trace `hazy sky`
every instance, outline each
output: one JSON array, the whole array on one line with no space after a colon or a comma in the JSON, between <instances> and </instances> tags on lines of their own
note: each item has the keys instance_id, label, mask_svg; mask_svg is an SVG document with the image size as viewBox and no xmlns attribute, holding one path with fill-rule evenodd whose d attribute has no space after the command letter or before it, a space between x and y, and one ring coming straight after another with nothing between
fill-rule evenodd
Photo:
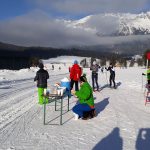
<instances>
[{"instance_id":1,"label":"hazy sky","mask_svg":"<svg viewBox=\"0 0 150 150\"><path fill-rule=\"evenodd\" d=\"M56 21L56 19L72 19L70 20L80 19L88 15L94 14L109 13L137 13L146 12L150 10L150 0L0 0L0 41L14 44L32 46L51 46L55 47L59 46L61 47L67 45L81 45L86 43L91 44L96 44L99 40L98 38L80 29L75 29L66 27L63 23Z\"/></svg>"}]
</instances>

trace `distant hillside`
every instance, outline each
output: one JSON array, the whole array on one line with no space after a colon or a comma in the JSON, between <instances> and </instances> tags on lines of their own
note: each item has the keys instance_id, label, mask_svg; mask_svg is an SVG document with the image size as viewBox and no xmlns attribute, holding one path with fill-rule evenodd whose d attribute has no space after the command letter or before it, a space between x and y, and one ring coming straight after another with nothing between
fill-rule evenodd
<instances>
[{"instance_id":1,"label":"distant hillside","mask_svg":"<svg viewBox=\"0 0 150 150\"><path fill-rule=\"evenodd\" d=\"M0 42L0 69L18 69L30 67L30 61L32 58L45 59L66 55L67 56L79 56L86 57L105 58L109 58L114 54L118 54L122 57L131 57L138 54L141 55L145 52L145 50L150 48L150 42L146 41L144 42L146 43L140 42L135 42L119 44L111 45L102 45L79 47L74 47L67 49L59 49L47 47L23 47L5 43Z\"/></svg>"},{"instance_id":2,"label":"distant hillside","mask_svg":"<svg viewBox=\"0 0 150 150\"><path fill-rule=\"evenodd\" d=\"M21 50L25 49L25 47L13 45L14 44L9 44L0 42L0 50L13 50L14 51Z\"/></svg>"},{"instance_id":3,"label":"distant hillside","mask_svg":"<svg viewBox=\"0 0 150 150\"><path fill-rule=\"evenodd\" d=\"M97 51L95 52L101 51L101 53L106 53L104 52L111 53L115 53L117 52L122 55L126 55L131 56L135 55L139 54L137 55L141 55L148 49L150 49L150 43L149 41L145 41L141 42L142 41L138 41L134 42L128 42L120 44L106 45L102 45L88 46L82 47L82 49L86 49L87 51L90 50Z\"/></svg>"},{"instance_id":4,"label":"distant hillside","mask_svg":"<svg viewBox=\"0 0 150 150\"><path fill-rule=\"evenodd\" d=\"M0 46L0 69L18 69L30 67L30 60L35 57L39 59L46 59L54 57L66 55L67 56L75 56L92 57L101 58L106 57L110 55L110 53L102 51L97 51L82 49L78 48L64 49L47 48L41 47L23 47L9 44L3 43L1 43Z\"/></svg>"},{"instance_id":5,"label":"distant hillside","mask_svg":"<svg viewBox=\"0 0 150 150\"><path fill-rule=\"evenodd\" d=\"M46 58L50 58L58 56L67 55L72 56L72 55L88 57L100 57L105 56L110 54L112 49L101 46L95 47L97 46L85 47L74 47L66 49L60 49L48 47L23 47L9 44L0 42L0 57L6 57L4 58L11 57L33 57Z\"/></svg>"}]
</instances>

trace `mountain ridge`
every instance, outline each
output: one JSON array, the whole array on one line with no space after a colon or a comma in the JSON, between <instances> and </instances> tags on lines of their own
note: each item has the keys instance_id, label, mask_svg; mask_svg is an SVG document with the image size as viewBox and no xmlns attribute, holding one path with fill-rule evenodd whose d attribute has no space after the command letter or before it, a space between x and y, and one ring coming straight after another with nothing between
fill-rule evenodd
<instances>
[{"instance_id":1,"label":"mountain ridge","mask_svg":"<svg viewBox=\"0 0 150 150\"><path fill-rule=\"evenodd\" d=\"M135 14L125 13L110 13L91 15L87 16L78 20L65 22L67 26L72 26L75 28L81 28L85 30L88 30L94 33L99 36L116 36L139 35L143 35L150 34L150 12L146 12L146 13ZM108 29L112 26L112 30Z\"/></svg>"}]
</instances>

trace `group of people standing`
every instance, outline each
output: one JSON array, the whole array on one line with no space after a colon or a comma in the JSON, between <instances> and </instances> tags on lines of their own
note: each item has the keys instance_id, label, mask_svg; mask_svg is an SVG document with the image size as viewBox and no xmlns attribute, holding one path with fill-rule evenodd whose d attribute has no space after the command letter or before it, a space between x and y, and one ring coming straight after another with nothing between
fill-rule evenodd
<instances>
[{"instance_id":1,"label":"group of people standing","mask_svg":"<svg viewBox=\"0 0 150 150\"><path fill-rule=\"evenodd\" d=\"M73 110L75 116L75 120L81 118L85 120L91 118L92 118L97 115L96 114L94 104L93 91L97 90L98 92L99 90L98 77L98 73L100 66L95 62L97 61L93 61L92 65L91 65L90 69L92 72L92 88L90 85L87 80L85 75L79 76L81 77L77 80L76 76L75 74L79 71L75 71L77 67L79 69L80 68L78 64L74 62L74 64L72 68L70 70L71 88L71 93L79 99L78 103L74 106L72 110ZM107 69L105 66L106 71L110 71L110 76L109 83L110 81L109 86L111 87L113 81L113 85L115 89L116 88L115 77L115 72L114 67L111 63L110 65ZM79 88L76 88L78 84L78 80L80 83L80 90L77 89ZM75 89L74 91L73 89L73 83L76 82ZM80 69L80 75L82 74ZM96 87L95 89L95 85L96 83ZM73 76L75 77L74 79ZM75 65L76 67L74 67ZM75 81L73 80L75 79Z\"/></svg>"},{"instance_id":2,"label":"group of people standing","mask_svg":"<svg viewBox=\"0 0 150 150\"><path fill-rule=\"evenodd\" d=\"M98 72L100 67L101 68L96 62L97 61L93 61L93 64L90 68L90 69L92 72L92 83L93 91L99 91L98 76ZM109 84L110 87L112 87L112 81L113 83L113 87L116 88L115 77L115 69L113 65L112 64L111 62L108 68L106 67L105 66L106 71L110 71ZM95 86L96 83L96 88Z\"/></svg>"},{"instance_id":3,"label":"group of people standing","mask_svg":"<svg viewBox=\"0 0 150 150\"><path fill-rule=\"evenodd\" d=\"M90 69L92 72L92 88L88 82L85 73L84 75L82 69L79 65L77 60L75 60L73 66L69 69L70 75L70 88L71 94L78 98L79 99L77 104L72 109L75 115L75 120L79 119L77 118L87 119L92 118L96 115L95 110L94 104L93 91L97 90L98 92L99 90L98 77L98 73L100 66L94 61L91 66ZM35 83L36 81L37 83L38 90L39 104L43 104L43 98L44 88L47 88L47 81L49 77L48 71L44 70L44 66L41 62L39 65L39 67L40 69L38 70L34 79ZM112 81L114 85L114 88L116 88L115 79L115 72L114 68L112 64L110 64L110 65L107 69L106 67L104 68L108 71L110 71L110 80L109 78L110 84L110 88L112 85ZM75 83L75 90L73 89L74 85ZM80 84L80 89L79 86L79 82ZM96 87L95 89L95 85L96 83Z\"/></svg>"},{"instance_id":4,"label":"group of people standing","mask_svg":"<svg viewBox=\"0 0 150 150\"><path fill-rule=\"evenodd\" d=\"M80 66L79 66L77 61L75 59L74 64L71 68L69 68L71 83L71 89L73 88L74 82L75 84L75 89L77 92L79 88L78 87L78 83L80 75L81 77L82 71L82 70ZM93 62L90 68L90 69L92 73L91 75L92 81L93 92L94 91L99 91L98 76L99 69L102 68L96 63L98 62L94 61ZM116 88L115 77L115 69L112 63L111 62L108 68L106 67L105 66L106 71L110 71L109 84L109 85L111 88L113 83L113 87Z\"/></svg>"}]
</instances>

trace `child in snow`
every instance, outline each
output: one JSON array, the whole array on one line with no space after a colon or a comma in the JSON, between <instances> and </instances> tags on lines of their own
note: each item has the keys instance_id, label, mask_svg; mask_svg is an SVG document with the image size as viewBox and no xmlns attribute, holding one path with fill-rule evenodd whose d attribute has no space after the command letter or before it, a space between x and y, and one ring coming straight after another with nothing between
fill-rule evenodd
<instances>
[{"instance_id":1,"label":"child in snow","mask_svg":"<svg viewBox=\"0 0 150 150\"><path fill-rule=\"evenodd\" d=\"M47 80L49 77L49 75L47 71L43 69L45 68L44 67L43 63L40 63L39 66L40 69L38 70L34 79L34 81L37 81L38 93L39 100L39 104L43 104L44 102L43 93L44 95L44 89L47 88ZM49 99L46 99L46 103L48 100Z\"/></svg>"},{"instance_id":2,"label":"child in snow","mask_svg":"<svg viewBox=\"0 0 150 150\"><path fill-rule=\"evenodd\" d=\"M93 91L91 87L87 81L86 77L85 76L81 76L80 79L80 90L78 91L71 90L71 93L78 98L79 98L78 102L79 102L78 104L74 106L72 110L73 110L75 116L75 120L79 120L77 119L80 118L87 120L85 119L93 118L95 116L94 101L93 95Z\"/></svg>"},{"instance_id":3,"label":"child in snow","mask_svg":"<svg viewBox=\"0 0 150 150\"><path fill-rule=\"evenodd\" d=\"M112 85L112 81L114 85L114 88L116 88L115 77L115 70L113 65L112 64L111 62L108 68L105 67L106 70L109 71L110 71L110 76L109 80L110 84L110 88Z\"/></svg>"}]
</instances>

